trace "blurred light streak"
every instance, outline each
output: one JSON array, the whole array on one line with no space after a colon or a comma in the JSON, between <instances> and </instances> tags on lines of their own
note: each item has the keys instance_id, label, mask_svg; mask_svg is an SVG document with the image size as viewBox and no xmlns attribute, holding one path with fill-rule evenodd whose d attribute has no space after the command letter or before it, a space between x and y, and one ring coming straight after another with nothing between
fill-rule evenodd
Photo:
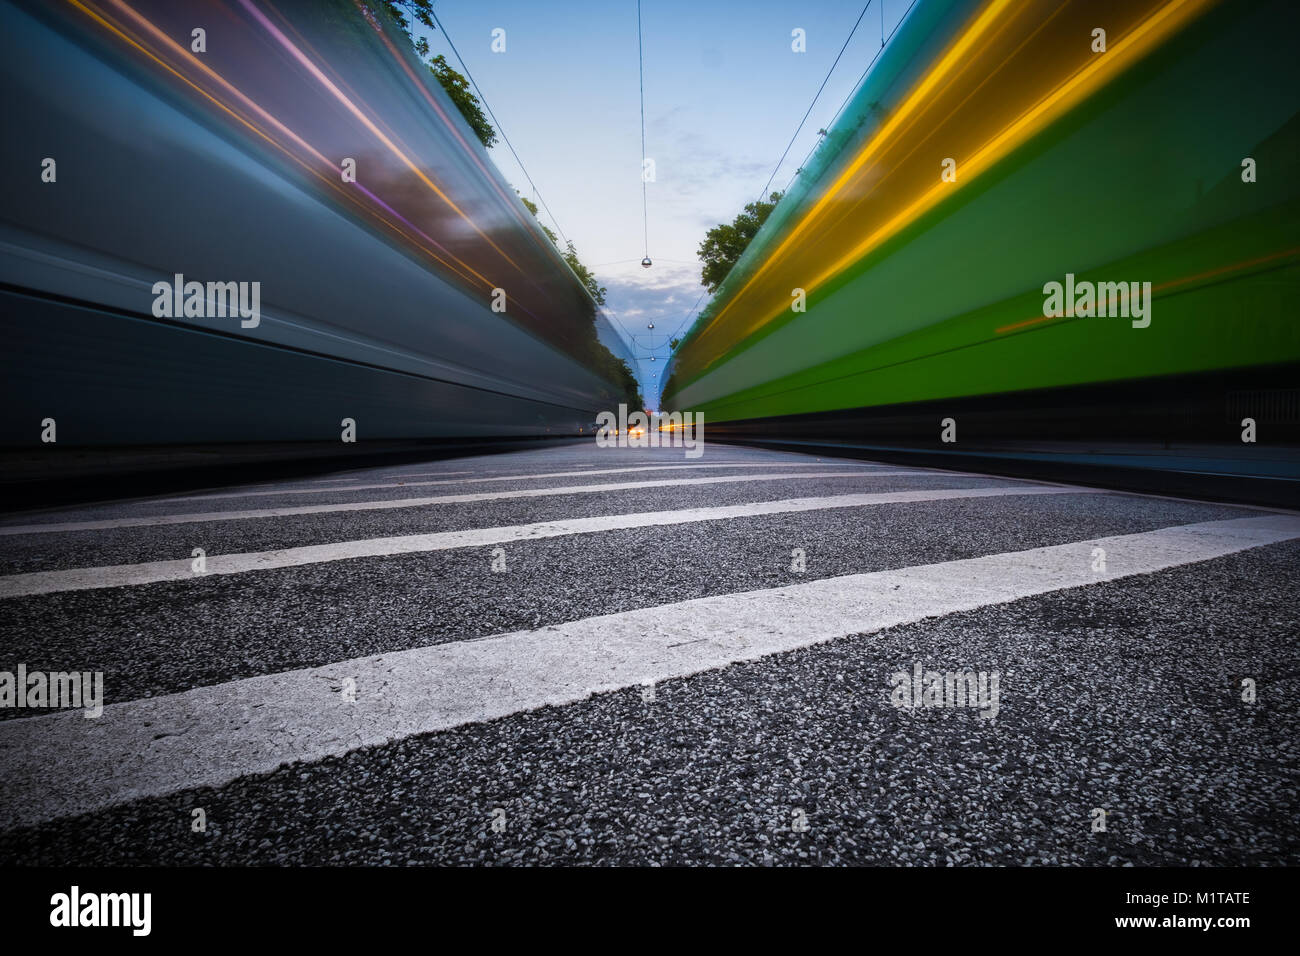
<instances>
[{"instance_id":1,"label":"blurred light streak","mask_svg":"<svg viewBox=\"0 0 1300 956\"><path fill-rule=\"evenodd\" d=\"M1209 279L1218 278L1289 258L1300 257L1300 247L1293 247L1268 255L1215 268L1153 285L1151 289L1152 294L1169 291ZM999 335L1042 324L1047 322L1070 321L1087 317L1077 316L1036 316L1029 319L999 327L994 332Z\"/></svg>"},{"instance_id":2,"label":"blurred light streak","mask_svg":"<svg viewBox=\"0 0 1300 956\"><path fill-rule=\"evenodd\" d=\"M1073 58L1049 37L1034 54L1069 66L1070 72L1044 95L1028 103L994 133L977 124L984 110L974 108L975 126L958 112L978 92L1002 106L1021 103L1036 91L1017 88L1013 77L998 74L1047 23L1034 17L1033 5L991 0L936 61L882 126L870 136L851 160L691 342L699 370L711 367L734 346L788 310L790 287L803 288L808 294L829 282L1062 117L1214 2L1210 0L1170 0L1147 13L1134 3L1129 9L1142 17L1133 28L1109 42L1106 54L1092 54L1086 44L1076 44ZM963 71L983 79L937 120L920 128L920 142L942 130L977 138L978 145L960 157L958 183L944 183L926 167L923 191L915 194L916 164L905 165L920 143L907 137L928 110L942 109L945 97L956 98L955 83ZM872 215L851 217L867 200L905 203L864 234L862 220ZM1009 54L992 63L984 62L999 49L996 41L1008 33L1021 38ZM882 180L903 172L911 174L914 183L900 183L878 200ZM1040 71L1049 82L1062 71ZM895 160L886 160L890 150L904 155ZM1072 6L1061 3L1051 17ZM832 250L830 264L825 266L828 248ZM837 244L852 242L843 252ZM828 221L839 205L839 216Z\"/></svg>"},{"instance_id":3,"label":"blurred light streak","mask_svg":"<svg viewBox=\"0 0 1300 956\"><path fill-rule=\"evenodd\" d=\"M68 0L71 4L165 69L233 119L290 158L333 192L369 215L375 214L350 195L337 177L340 167L219 74L169 37L154 24L121 0L109 0L117 9L128 16L188 65L196 67L234 96L248 108L335 174L331 176L324 175L234 109L194 82L146 46L141 39L128 33L79 0ZM353 185L449 258L445 259L428 249L423 250L441 264L461 274L464 279L475 278L487 288L494 288L494 283L460 260L359 182ZM399 228L381 217L375 217L399 233ZM419 246L419 242L408 236L408 240Z\"/></svg>"},{"instance_id":4,"label":"blurred light streak","mask_svg":"<svg viewBox=\"0 0 1300 956\"><path fill-rule=\"evenodd\" d=\"M240 4L322 85L361 123L396 156L405 164L407 168L452 209L515 269L521 271L519 265L497 246L467 214L370 120L368 116L337 88L311 60L307 57L249 0L239 0Z\"/></svg>"}]
</instances>

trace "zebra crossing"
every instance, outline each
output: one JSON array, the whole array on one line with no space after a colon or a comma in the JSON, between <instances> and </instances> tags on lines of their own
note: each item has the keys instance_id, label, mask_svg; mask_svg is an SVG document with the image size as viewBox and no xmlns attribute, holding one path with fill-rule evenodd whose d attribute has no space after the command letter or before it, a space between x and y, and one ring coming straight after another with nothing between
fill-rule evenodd
<instances>
[{"instance_id":1,"label":"zebra crossing","mask_svg":"<svg viewBox=\"0 0 1300 956\"><path fill-rule=\"evenodd\" d=\"M1225 847L1151 837L1151 824L1122 806L1123 839L1091 839L1089 812L1115 798L1126 727L1161 755L1169 779L1202 774L1205 765L1171 748L1180 720L1218 721L1237 749L1214 754L1218 785L1268 765L1268 734L1249 740L1262 712L1293 727L1296 713L1269 689L1247 704L1239 682L1273 689L1295 655L1295 610L1258 599L1295 585L1300 515L1154 499L1088 488L723 447L695 466L668 465L656 451L568 446L455 462L433 483L419 464L238 489L13 516L0 523L2 670L103 671L106 706L95 720L77 711L0 711L0 858L75 864L65 848L93 846L96 862L766 862L915 860L1000 861L1037 854L1069 861L1196 861ZM922 674L990 669L1001 675L999 716L985 724L951 709L909 713L890 698L892 673ZM946 754L945 774L965 779L964 814L918 846L907 833L929 831L939 810L922 795L898 807L896 768L880 761L902 747ZM1030 814L1044 830L1022 847L1006 839L1019 813L996 799L1038 774L1052 781L1058 819ZM287 838L264 846L239 835L247 800L270 811L286 834L323 817L335 821L341 842L329 848ZM1267 788L1258 795L1278 823L1263 858L1295 862L1294 792ZM1223 635L1188 609L1202 577L1224 613L1253 606L1238 634ZM172 534L203 541L215 524L276 546L205 551L200 568ZM1156 655L1160 676L1143 698L1109 698L1138 655ZM447 775L436 818L411 816L409 789L427 776ZM1162 650L1150 635L1152 608L1173 609L1182 643ZM610 814L629 793L603 791L618 774L633 774L651 804ZM786 680L784 672L841 659L831 683ZM176 814L201 805L220 840L176 824ZM525 750L482 751L476 740L509 732L530 740ZM668 746L690 759L669 771L639 762ZM1186 795L1147 808L1153 819L1184 819ZM552 768L521 790L516 764ZM358 772L369 782L367 803L344 797ZM808 736L789 726L790 704L820 731ZM375 819L405 819L373 846ZM1062 710L1070 682L1081 683L1083 705ZM95 555L147 554L154 560L96 563ZM1061 604L1113 610L1058 615L1042 610ZM406 489L431 483L448 492L416 499ZM1055 728L1076 752L1065 758L1044 726ZM593 770L601 749L624 769ZM1224 590L1224 576L1250 582L1237 595ZM496 809L519 825L491 829ZM457 779L467 766L484 770L481 780ZM1039 615L1039 629L1006 624ZM577 827L588 841L554 838ZM562 807L541 798L559 787ZM809 829L790 831L795 810Z\"/></svg>"}]
</instances>

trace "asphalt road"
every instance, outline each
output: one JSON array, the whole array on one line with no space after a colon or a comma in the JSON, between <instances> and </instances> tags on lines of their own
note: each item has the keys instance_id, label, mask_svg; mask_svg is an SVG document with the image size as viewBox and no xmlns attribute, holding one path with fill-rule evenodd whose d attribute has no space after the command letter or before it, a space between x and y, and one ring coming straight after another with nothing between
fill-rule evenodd
<instances>
[{"instance_id":1,"label":"asphalt road","mask_svg":"<svg viewBox=\"0 0 1300 956\"><path fill-rule=\"evenodd\" d=\"M7 864L1227 864L1299 864L1300 517L1291 513L713 444L696 460L677 449L633 450L571 445L18 515L0 519L0 673L102 672L103 715L0 706L0 862Z\"/></svg>"}]
</instances>

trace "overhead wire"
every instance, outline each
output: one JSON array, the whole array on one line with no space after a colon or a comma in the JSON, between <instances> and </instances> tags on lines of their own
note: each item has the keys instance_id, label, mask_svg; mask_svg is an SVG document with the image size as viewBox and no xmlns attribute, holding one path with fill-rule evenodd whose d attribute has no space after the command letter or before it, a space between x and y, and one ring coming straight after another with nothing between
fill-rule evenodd
<instances>
[{"instance_id":1,"label":"overhead wire","mask_svg":"<svg viewBox=\"0 0 1300 956\"><path fill-rule=\"evenodd\" d=\"M649 262L647 181L645 164L646 160L646 128L645 107L643 38L641 0L637 0L637 27L641 130L641 180L643 199L643 214L644 264Z\"/></svg>"},{"instance_id":2,"label":"overhead wire","mask_svg":"<svg viewBox=\"0 0 1300 956\"><path fill-rule=\"evenodd\" d=\"M567 248L569 242L557 219L546 203L545 200L509 139L501 123L495 116L486 97L474 79L465 62L459 53L452 39L434 11L430 9L430 16L437 27L442 33L479 99L483 104L497 131L519 166L541 206L547 213L561 238Z\"/></svg>"},{"instance_id":3,"label":"overhead wire","mask_svg":"<svg viewBox=\"0 0 1300 956\"><path fill-rule=\"evenodd\" d=\"M760 201L767 195L767 191L780 169L812 110L871 4L872 0L868 0L811 103L804 116L759 196ZM857 82L852 86L826 128L833 127L884 51L888 40L892 38L913 8L918 0L911 1L887 36L884 31L884 4L881 0L881 46L864 69ZM709 290L705 289L671 338L676 338L692 319ZM820 137L808 151L803 162L786 184L787 191L821 143Z\"/></svg>"},{"instance_id":4,"label":"overhead wire","mask_svg":"<svg viewBox=\"0 0 1300 956\"><path fill-rule=\"evenodd\" d=\"M867 0L854 25L813 98L810 104L758 198L760 201L767 195L767 191L788 155L790 149L793 145L821 95L835 69L856 32L873 0Z\"/></svg>"}]
</instances>

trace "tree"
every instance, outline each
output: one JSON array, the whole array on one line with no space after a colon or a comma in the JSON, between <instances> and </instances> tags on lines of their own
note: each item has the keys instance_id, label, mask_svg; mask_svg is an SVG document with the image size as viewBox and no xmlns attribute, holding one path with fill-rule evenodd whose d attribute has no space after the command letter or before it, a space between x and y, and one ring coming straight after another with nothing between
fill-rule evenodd
<instances>
[{"instance_id":1,"label":"tree","mask_svg":"<svg viewBox=\"0 0 1300 956\"><path fill-rule=\"evenodd\" d=\"M597 305L605 305L606 287L600 286L592 273L578 258L573 241L568 241L566 251L561 255L587 290Z\"/></svg>"},{"instance_id":2,"label":"tree","mask_svg":"<svg viewBox=\"0 0 1300 956\"><path fill-rule=\"evenodd\" d=\"M595 302L583 310L583 319L575 330L577 338L570 343L571 353L608 382L613 383L631 408L644 408L644 400L635 376L626 362L618 359L599 339L596 328L597 306L605 303L605 289L578 257L573 242L568 242L562 256ZM482 104L473 92L468 78L451 68L442 54L429 60L428 67L485 147L490 148L497 142L498 134L485 116ZM363 0L368 9L388 17L403 31L422 61L429 55L429 46L424 37L414 37L409 16L430 30L437 30L432 14L432 0ZM538 205L521 195L520 199L534 217L538 216ZM556 234L544 224L538 223L553 244L559 242Z\"/></svg>"},{"instance_id":3,"label":"tree","mask_svg":"<svg viewBox=\"0 0 1300 956\"><path fill-rule=\"evenodd\" d=\"M403 14L403 10L410 12L417 20L429 29L435 29L432 19L432 0L384 0L383 4L386 10L401 27L409 33L409 26Z\"/></svg>"},{"instance_id":4,"label":"tree","mask_svg":"<svg viewBox=\"0 0 1300 956\"><path fill-rule=\"evenodd\" d=\"M599 375L617 386L624 400L630 408L644 408L644 399L636 378L626 361L620 360L600 341L596 332L597 310L593 304L587 312L586 336L577 347L589 367ZM570 240L562 256L591 296L596 305L605 305L606 288L599 285L593 274L578 258L574 244ZM539 212L538 205L520 194L521 202L536 219ZM554 244L558 238L553 231L539 222L544 233Z\"/></svg>"},{"instance_id":5,"label":"tree","mask_svg":"<svg viewBox=\"0 0 1300 956\"><path fill-rule=\"evenodd\" d=\"M444 55L440 54L429 61L429 69L485 147L490 149L498 140L497 132L488 120L480 101L474 93L467 78L449 66ZM421 60L428 56L430 49L426 38L413 35L407 14L431 31L436 29L432 14L432 0L371 0L370 6L387 15L405 34Z\"/></svg>"},{"instance_id":6,"label":"tree","mask_svg":"<svg viewBox=\"0 0 1300 956\"><path fill-rule=\"evenodd\" d=\"M615 359L606 348L603 353L610 359L600 371L604 373L603 377L614 382L620 389L621 395L630 409L645 409L645 401L635 376L625 361Z\"/></svg>"},{"instance_id":7,"label":"tree","mask_svg":"<svg viewBox=\"0 0 1300 956\"><path fill-rule=\"evenodd\" d=\"M430 61L429 68L474 132L486 148L490 148L497 143L497 133L488 120L477 97L472 91L468 79L449 66L444 55L440 54Z\"/></svg>"},{"instance_id":8,"label":"tree","mask_svg":"<svg viewBox=\"0 0 1300 956\"><path fill-rule=\"evenodd\" d=\"M600 286L594 275L579 259L573 241L568 241L566 251L561 255L598 305L605 305L606 287ZM537 204L520 195L523 204L536 219L540 215ZM558 240L556 234L544 224L539 222L544 234L555 244Z\"/></svg>"},{"instance_id":9,"label":"tree","mask_svg":"<svg viewBox=\"0 0 1300 956\"><path fill-rule=\"evenodd\" d=\"M538 218L538 206L532 201L521 195L521 199L524 205L535 218ZM544 224L539 221L539 226L552 243L556 243L559 240L555 233Z\"/></svg>"},{"instance_id":10,"label":"tree","mask_svg":"<svg viewBox=\"0 0 1300 956\"><path fill-rule=\"evenodd\" d=\"M721 224L709 230L699 248L698 255L703 263L701 281L710 293L715 293L739 260L750 243L781 198L782 192L773 192L767 202L759 200L747 204L742 212L729 224Z\"/></svg>"},{"instance_id":11,"label":"tree","mask_svg":"<svg viewBox=\"0 0 1300 956\"><path fill-rule=\"evenodd\" d=\"M385 14L403 31L421 59L428 55L429 47L426 39L422 37L417 38L412 35L410 22L402 11L407 11L419 22L430 30L436 29L432 16L432 0L370 0L369 5Z\"/></svg>"}]
</instances>

